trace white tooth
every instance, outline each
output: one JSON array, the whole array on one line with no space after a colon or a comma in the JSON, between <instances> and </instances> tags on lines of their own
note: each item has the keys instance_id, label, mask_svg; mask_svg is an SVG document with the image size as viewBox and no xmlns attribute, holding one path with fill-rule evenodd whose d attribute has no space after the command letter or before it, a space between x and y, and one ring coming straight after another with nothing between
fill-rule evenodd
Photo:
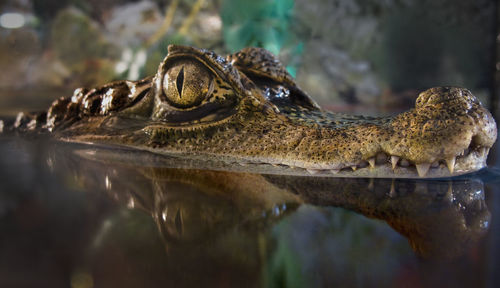
<instances>
[{"instance_id":1,"label":"white tooth","mask_svg":"<svg viewBox=\"0 0 500 288\"><path fill-rule=\"evenodd\" d=\"M452 198L453 191L453 187L451 182L447 183L449 184L446 196L447 196L447 198L451 200Z\"/></svg>"},{"instance_id":2,"label":"white tooth","mask_svg":"<svg viewBox=\"0 0 500 288\"><path fill-rule=\"evenodd\" d=\"M371 157L373 158L370 158L367 160L371 168L375 168L375 157Z\"/></svg>"},{"instance_id":3,"label":"white tooth","mask_svg":"<svg viewBox=\"0 0 500 288\"><path fill-rule=\"evenodd\" d=\"M486 158L489 152L489 148L483 147L482 149L481 147L480 153L481 157L485 158L485 156Z\"/></svg>"},{"instance_id":4,"label":"white tooth","mask_svg":"<svg viewBox=\"0 0 500 288\"><path fill-rule=\"evenodd\" d=\"M321 171L317 169L306 169L310 174L314 175L319 173Z\"/></svg>"},{"instance_id":5,"label":"white tooth","mask_svg":"<svg viewBox=\"0 0 500 288\"><path fill-rule=\"evenodd\" d=\"M374 188L374 178L370 178L368 188L369 190L373 190Z\"/></svg>"},{"instance_id":6,"label":"white tooth","mask_svg":"<svg viewBox=\"0 0 500 288\"><path fill-rule=\"evenodd\" d=\"M330 169L330 173L334 174L338 174L340 170L341 169Z\"/></svg>"},{"instance_id":7,"label":"white tooth","mask_svg":"<svg viewBox=\"0 0 500 288\"><path fill-rule=\"evenodd\" d=\"M416 164L416 167L419 177L424 177L428 171L430 166L430 163L423 163L419 164Z\"/></svg>"},{"instance_id":8,"label":"white tooth","mask_svg":"<svg viewBox=\"0 0 500 288\"><path fill-rule=\"evenodd\" d=\"M355 170L356 172L357 166L353 165L355 166L351 166L351 168L354 172Z\"/></svg>"},{"instance_id":9,"label":"white tooth","mask_svg":"<svg viewBox=\"0 0 500 288\"><path fill-rule=\"evenodd\" d=\"M396 196L395 184L395 180L393 178L391 184L391 185L389 193L389 196L392 198Z\"/></svg>"},{"instance_id":10,"label":"white tooth","mask_svg":"<svg viewBox=\"0 0 500 288\"><path fill-rule=\"evenodd\" d=\"M392 169L394 170L396 167L399 160L399 157L397 156L391 156Z\"/></svg>"},{"instance_id":11,"label":"white tooth","mask_svg":"<svg viewBox=\"0 0 500 288\"><path fill-rule=\"evenodd\" d=\"M452 158L446 159L447 166L450 172L450 174L453 174L454 170L454 165L455 167L456 158L454 157L450 157Z\"/></svg>"}]
</instances>

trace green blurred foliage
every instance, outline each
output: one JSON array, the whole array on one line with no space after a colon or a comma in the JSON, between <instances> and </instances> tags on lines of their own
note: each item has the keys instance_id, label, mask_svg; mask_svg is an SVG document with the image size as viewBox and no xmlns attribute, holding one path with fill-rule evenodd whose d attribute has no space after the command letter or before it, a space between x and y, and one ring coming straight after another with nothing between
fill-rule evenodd
<instances>
[{"instance_id":1,"label":"green blurred foliage","mask_svg":"<svg viewBox=\"0 0 500 288\"><path fill-rule=\"evenodd\" d=\"M365 287L372 283L378 283L382 287L386 287L405 258L413 253L406 239L393 230L384 222L368 218L345 209L333 207L327 208L321 208L309 205L301 205L299 209L273 227L272 234L276 241L276 246L272 250L264 268L263 287L350 287L354 282L356 287Z\"/></svg>"},{"instance_id":2,"label":"green blurred foliage","mask_svg":"<svg viewBox=\"0 0 500 288\"><path fill-rule=\"evenodd\" d=\"M156 74L158 69L158 65L162 62L166 54L168 45L172 44L193 46L193 44L189 37L175 32L166 34L160 41L149 48L147 53L148 55L145 65L141 69L140 74L142 78L147 76Z\"/></svg>"},{"instance_id":3,"label":"green blurred foliage","mask_svg":"<svg viewBox=\"0 0 500 288\"><path fill-rule=\"evenodd\" d=\"M256 0L252 1L240 0L223 0L221 5L220 14L223 24L223 36L225 45L227 50L233 53L246 47L261 47L266 49L277 55L284 49L288 50L288 55L292 58L287 68L294 77L296 73L297 56L303 53L303 44L298 39L291 26L293 19L294 0L282 0L278 1L270 0Z\"/></svg>"},{"instance_id":4,"label":"green blurred foliage","mask_svg":"<svg viewBox=\"0 0 500 288\"><path fill-rule=\"evenodd\" d=\"M291 18L294 1L290 0L275 1L271 0L256 0L252 1L240 0L226 0L222 2L220 13L223 23L223 35L226 46L232 53L245 47L252 46L262 47L276 54L278 54L282 46L288 39L290 33L288 29Z\"/></svg>"},{"instance_id":5,"label":"green blurred foliage","mask_svg":"<svg viewBox=\"0 0 500 288\"><path fill-rule=\"evenodd\" d=\"M276 248L273 252L272 256L266 264L267 269L264 274L264 287L272 288L285 287L295 288L302 287L306 287L309 279L305 279L307 275L303 275L301 259L293 252L293 247L291 247L286 239L279 242Z\"/></svg>"},{"instance_id":6,"label":"green blurred foliage","mask_svg":"<svg viewBox=\"0 0 500 288\"><path fill-rule=\"evenodd\" d=\"M109 81L113 79L115 74L112 63L119 57L119 52L115 46L104 38L97 24L89 17L78 9L72 8L68 8L59 12L53 21L52 28L50 34L50 45L58 59L70 70L73 79L79 79L81 85L88 86Z\"/></svg>"},{"instance_id":7,"label":"green blurred foliage","mask_svg":"<svg viewBox=\"0 0 500 288\"><path fill-rule=\"evenodd\" d=\"M90 59L101 58L111 58L116 57L118 53L110 43L107 43L97 25L87 15L76 9L62 10L56 17L52 26L51 37L52 48L63 62L68 65L73 65Z\"/></svg>"}]
</instances>

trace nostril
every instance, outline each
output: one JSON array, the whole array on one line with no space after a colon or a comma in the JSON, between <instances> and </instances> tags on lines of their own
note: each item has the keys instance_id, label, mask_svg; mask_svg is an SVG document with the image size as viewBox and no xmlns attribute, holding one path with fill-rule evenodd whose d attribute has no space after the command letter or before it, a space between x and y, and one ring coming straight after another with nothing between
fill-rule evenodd
<instances>
[{"instance_id":1,"label":"nostril","mask_svg":"<svg viewBox=\"0 0 500 288\"><path fill-rule=\"evenodd\" d=\"M479 135L474 135L471 140L471 142L469 146L471 148L478 147L480 142L481 144L480 137Z\"/></svg>"},{"instance_id":2,"label":"nostril","mask_svg":"<svg viewBox=\"0 0 500 288\"><path fill-rule=\"evenodd\" d=\"M470 143L468 148L471 150L476 150L479 148L477 147L482 147L486 146L483 144L485 144L481 136L479 135L474 135L471 140L471 143Z\"/></svg>"}]
</instances>

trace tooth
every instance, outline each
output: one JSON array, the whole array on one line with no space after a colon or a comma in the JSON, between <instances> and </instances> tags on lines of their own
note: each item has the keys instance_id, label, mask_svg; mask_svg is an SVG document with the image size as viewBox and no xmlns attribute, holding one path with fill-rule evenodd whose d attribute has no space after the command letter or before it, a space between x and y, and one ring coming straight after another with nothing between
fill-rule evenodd
<instances>
[{"instance_id":1,"label":"tooth","mask_svg":"<svg viewBox=\"0 0 500 288\"><path fill-rule=\"evenodd\" d=\"M391 184L391 185L389 193L389 196L392 198L396 196L395 184L395 180L393 178Z\"/></svg>"},{"instance_id":2,"label":"tooth","mask_svg":"<svg viewBox=\"0 0 500 288\"><path fill-rule=\"evenodd\" d=\"M419 177L424 177L428 171L430 166L430 163L423 163L419 164L416 164L416 167Z\"/></svg>"},{"instance_id":3,"label":"tooth","mask_svg":"<svg viewBox=\"0 0 500 288\"><path fill-rule=\"evenodd\" d=\"M453 174L455 164L456 160L456 158L454 157L450 157L452 158L446 159L446 161L447 165L451 175L452 174Z\"/></svg>"},{"instance_id":4,"label":"tooth","mask_svg":"<svg viewBox=\"0 0 500 288\"><path fill-rule=\"evenodd\" d=\"M481 147L480 154L482 158L487 157L487 156L489 152L489 148L483 147L482 149Z\"/></svg>"},{"instance_id":5,"label":"tooth","mask_svg":"<svg viewBox=\"0 0 500 288\"><path fill-rule=\"evenodd\" d=\"M446 195L446 199L451 200L453 199L453 186L451 182L449 182L448 185L448 189Z\"/></svg>"},{"instance_id":6,"label":"tooth","mask_svg":"<svg viewBox=\"0 0 500 288\"><path fill-rule=\"evenodd\" d=\"M339 173L340 169L330 169L330 173L335 174Z\"/></svg>"},{"instance_id":7,"label":"tooth","mask_svg":"<svg viewBox=\"0 0 500 288\"><path fill-rule=\"evenodd\" d=\"M397 156L391 156L392 169L394 170L396 167L399 160L399 157Z\"/></svg>"},{"instance_id":8,"label":"tooth","mask_svg":"<svg viewBox=\"0 0 500 288\"><path fill-rule=\"evenodd\" d=\"M356 172L357 166L353 165L355 166L351 166L351 168L354 172L355 170Z\"/></svg>"},{"instance_id":9,"label":"tooth","mask_svg":"<svg viewBox=\"0 0 500 288\"><path fill-rule=\"evenodd\" d=\"M370 178L368 188L368 190L373 190L374 188L374 178Z\"/></svg>"},{"instance_id":10,"label":"tooth","mask_svg":"<svg viewBox=\"0 0 500 288\"><path fill-rule=\"evenodd\" d=\"M484 148L480 148L479 151L479 155L480 157L484 157L485 156L485 152L486 148L482 147Z\"/></svg>"},{"instance_id":11,"label":"tooth","mask_svg":"<svg viewBox=\"0 0 500 288\"><path fill-rule=\"evenodd\" d=\"M375 157L371 157L373 158L370 158L367 160L371 168L375 168Z\"/></svg>"}]
</instances>

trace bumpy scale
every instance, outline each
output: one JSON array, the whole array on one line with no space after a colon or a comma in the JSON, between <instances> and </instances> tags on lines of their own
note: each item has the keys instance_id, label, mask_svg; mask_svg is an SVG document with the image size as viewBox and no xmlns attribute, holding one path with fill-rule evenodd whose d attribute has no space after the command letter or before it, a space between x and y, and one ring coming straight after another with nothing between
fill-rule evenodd
<instances>
[{"instance_id":1,"label":"bumpy scale","mask_svg":"<svg viewBox=\"0 0 500 288\"><path fill-rule=\"evenodd\" d=\"M422 92L417 99L415 108L393 117L371 117L336 114L322 110L307 94L300 89L278 60L268 51L258 48L248 48L224 58L210 51L189 47L171 45L155 76L138 81L119 81L93 89L77 89L72 97L57 99L47 112L35 115L20 114L14 126L17 130L48 131L65 140L84 142L100 142L127 146L163 154L172 154L244 164L270 164L320 175L386 177L439 177L462 174L480 169L486 165L486 157L497 136L496 124L492 116L467 89L452 87L437 87Z\"/></svg>"}]
</instances>

